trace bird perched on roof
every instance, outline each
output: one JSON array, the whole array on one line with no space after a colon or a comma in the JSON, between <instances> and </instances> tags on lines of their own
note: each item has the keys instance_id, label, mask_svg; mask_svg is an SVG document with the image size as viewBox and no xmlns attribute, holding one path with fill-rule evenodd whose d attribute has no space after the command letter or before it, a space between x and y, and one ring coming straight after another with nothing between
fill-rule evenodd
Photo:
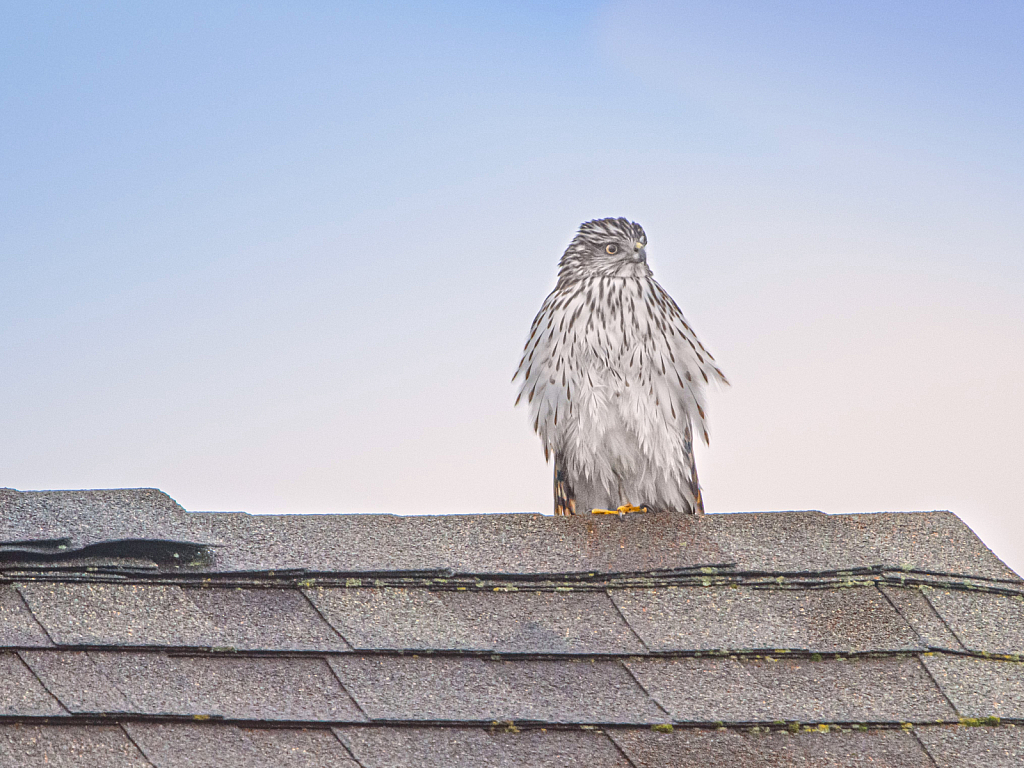
<instances>
[{"instance_id":1,"label":"bird perched on roof","mask_svg":"<svg viewBox=\"0 0 1024 768\"><path fill-rule=\"evenodd\" d=\"M559 262L558 283L535 317L515 379L522 379L516 405L524 398L547 457L554 455L554 513L664 511L704 514L693 449L694 429L707 442L705 393L708 383L729 384L710 353L703 347L672 298L653 278L646 256L647 237L642 227L623 218L606 218L583 223Z\"/></svg>"}]
</instances>

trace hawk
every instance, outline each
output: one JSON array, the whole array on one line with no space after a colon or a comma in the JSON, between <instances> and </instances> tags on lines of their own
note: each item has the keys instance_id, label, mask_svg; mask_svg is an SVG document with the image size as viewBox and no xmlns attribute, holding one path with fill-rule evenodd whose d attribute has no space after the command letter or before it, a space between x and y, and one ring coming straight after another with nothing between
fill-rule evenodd
<instances>
[{"instance_id":1,"label":"hawk","mask_svg":"<svg viewBox=\"0 0 1024 768\"><path fill-rule=\"evenodd\" d=\"M703 515L703 504L693 451L694 429L708 443L704 394L709 383L729 384L713 358L697 338L675 302L653 278L646 256L647 237L641 226L624 218L606 218L583 223L559 262L558 282L535 318L514 380L522 380L516 404L526 397L534 427L543 444L545 458L554 457L554 503L556 515L571 515L581 511L604 512L672 511Z\"/></svg>"}]
</instances>

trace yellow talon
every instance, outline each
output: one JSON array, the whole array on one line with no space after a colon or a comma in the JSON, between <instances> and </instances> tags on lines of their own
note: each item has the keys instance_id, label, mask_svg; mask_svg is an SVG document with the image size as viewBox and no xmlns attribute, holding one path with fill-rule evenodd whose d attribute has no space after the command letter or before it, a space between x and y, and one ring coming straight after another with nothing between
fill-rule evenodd
<instances>
[{"instance_id":1,"label":"yellow talon","mask_svg":"<svg viewBox=\"0 0 1024 768\"><path fill-rule=\"evenodd\" d=\"M620 515L628 513L642 513L647 511L646 506L622 505L615 510L599 509L591 509L592 514L615 514Z\"/></svg>"}]
</instances>

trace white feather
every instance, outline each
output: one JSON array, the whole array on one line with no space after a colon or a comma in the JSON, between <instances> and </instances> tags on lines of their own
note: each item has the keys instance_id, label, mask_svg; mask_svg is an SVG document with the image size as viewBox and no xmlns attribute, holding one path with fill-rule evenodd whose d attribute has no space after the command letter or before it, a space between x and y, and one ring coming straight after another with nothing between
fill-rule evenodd
<instances>
[{"instance_id":1,"label":"white feather","mask_svg":"<svg viewBox=\"0 0 1024 768\"><path fill-rule=\"evenodd\" d=\"M523 377L519 397L528 401L531 419L547 454L555 451L565 460L567 474L577 484L587 484L603 490L607 505L646 504L659 509L691 510L695 508L691 426L707 441L705 391L707 381L725 382L725 378L704 349L667 293L652 279L644 265L643 275L621 277L595 274L558 288L546 299L534 322L516 377Z\"/></svg>"}]
</instances>

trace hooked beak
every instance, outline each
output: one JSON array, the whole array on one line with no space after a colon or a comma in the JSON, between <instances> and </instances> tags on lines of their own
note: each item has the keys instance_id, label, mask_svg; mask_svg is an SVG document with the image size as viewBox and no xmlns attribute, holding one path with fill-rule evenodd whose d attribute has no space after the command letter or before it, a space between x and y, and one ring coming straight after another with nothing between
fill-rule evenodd
<instances>
[{"instance_id":1,"label":"hooked beak","mask_svg":"<svg viewBox=\"0 0 1024 768\"><path fill-rule=\"evenodd\" d=\"M641 262L646 262L646 251L644 245L640 243L634 243L634 257L636 261Z\"/></svg>"}]
</instances>

